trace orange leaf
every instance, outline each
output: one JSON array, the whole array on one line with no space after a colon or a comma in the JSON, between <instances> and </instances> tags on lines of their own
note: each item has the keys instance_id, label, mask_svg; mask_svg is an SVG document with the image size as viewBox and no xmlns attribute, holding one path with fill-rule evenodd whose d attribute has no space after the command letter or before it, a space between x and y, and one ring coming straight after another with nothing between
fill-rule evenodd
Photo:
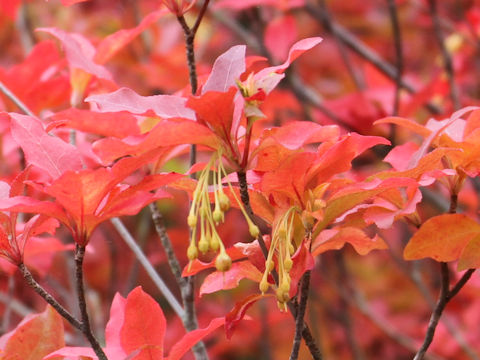
<instances>
[{"instance_id":1,"label":"orange leaf","mask_svg":"<svg viewBox=\"0 0 480 360\"><path fill-rule=\"evenodd\" d=\"M2 354L2 359L40 360L52 352L64 346L64 330L62 318L53 308L48 305L44 312L26 317L13 331L5 335L0 339L0 343L4 343Z\"/></svg>"},{"instance_id":2,"label":"orange leaf","mask_svg":"<svg viewBox=\"0 0 480 360\"><path fill-rule=\"evenodd\" d=\"M404 258L407 260L414 260L429 257L438 261L447 262L457 260L468 243L472 239L480 234L480 224L463 214L444 214L428 219L421 227L410 240L404 251Z\"/></svg>"},{"instance_id":3,"label":"orange leaf","mask_svg":"<svg viewBox=\"0 0 480 360\"><path fill-rule=\"evenodd\" d=\"M329 250L337 250L342 248L347 243L351 244L358 254L365 255L369 253L370 251L378 249L387 249L388 247L382 239L376 235L373 239L369 237L360 229L352 227L344 227L346 228L334 229L329 229L322 232L313 243L313 257Z\"/></svg>"}]
</instances>

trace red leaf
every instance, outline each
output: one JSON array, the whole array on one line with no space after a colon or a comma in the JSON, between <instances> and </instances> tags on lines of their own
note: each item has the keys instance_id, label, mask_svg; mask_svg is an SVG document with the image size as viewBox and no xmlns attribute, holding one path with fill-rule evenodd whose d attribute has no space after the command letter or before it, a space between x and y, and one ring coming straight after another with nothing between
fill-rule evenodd
<instances>
[{"instance_id":1,"label":"red leaf","mask_svg":"<svg viewBox=\"0 0 480 360\"><path fill-rule=\"evenodd\" d=\"M199 294L200 296L222 290L232 289L237 287L242 279L246 278L256 282L260 282L263 274L251 263L249 261L233 262L231 269L225 272L216 271L208 275L204 280L200 289Z\"/></svg>"},{"instance_id":2,"label":"red leaf","mask_svg":"<svg viewBox=\"0 0 480 360\"><path fill-rule=\"evenodd\" d=\"M20 145L25 153L28 162L42 169L54 179L58 177L68 170L78 170L82 168L82 162L78 149L56 137L51 136L46 133L40 120L24 115L9 113L12 119L11 128L12 135L17 143Z\"/></svg>"},{"instance_id":3,"label":"red leaf","mask_svg":"<svg viewBox=\"0 0 480 360\"><path fill-rule=\"evenodd\" d=\"M136 118L132 115L126 112L105 113L101 113L73 108L56 113L56 114L47 119L53 122L48 126L47 131L54 126L65 126L85 132L107 136L122 138L140 134L140 130L137 124Z\"/></svg>"},{"instance_id":4,"label":"red leaf","mask_svg":"<svg viewBox=\"0 0 480 360\"><path fill-rule=\"evenodd\" d=\"M163 358L163 344L166 328L166 321L163 313L157 302L150 296L143 291L141 287L136 287L127 297L124 310L124 322L120 334L121 344L126 353L128 354L136 350L141 350L140 354L135 357L136 360L158 360Z\"/></svg>"},{"instance_id":5,"label":"red leaf","mask_svg":"<svg viewBox=\"0 0 480 360\"><path fill-rule=\"evenodd\" d=\"M429 257L441 262L446 262L458 260L464 249L471 240L480 234L480 224L463 214L443 214L429 219L425 222L409 241L404 251L404 258L407 260L414 260Z\"/></svg>"},{"instance_id":6,"label":"red leaf","mask_svg":"<svg viewBox=\"0 0 480 360\"><path fill-rule=\"evenodd\" d=\"M226 92L211 91L204 94L200 97L190 97L187 102L187 106L194 110L197 117L197 121L201 124L205 124L211 128L215 133L218 136L225 140L227 143L231 141L231 135L234 106L233 100L237 92L236 87L232 87Z\"/></svg>"},{"instance_id":7,"label":"red leaf","mask_svg":"<svg viewBox=\"0 0 480 360\"><path fill-rule=\"evenodd\" d=\"M185 107L186 99L181 97L169 95L140 96L132 90L128 88L121 88L114 92L107 94L92 95L85 99L86 102L93 102L97 104L101 112L108 112L127 111L133 114L142 115L152 111L158 116L164 118L173 118L178 117L193 120L195 117L193 111Z\"/></svg>"},{"instance_id":8,"label":"red leaf","mask_svg":"<svg viewBox=\"0 0 480 360\"><path fill-rule=\"evenodd\" d=\"M184 354L192 348L197 342L201 340L208 335L221 326L225 324L225 318L214 318L206 328L194 330L184 335L184 337L177 342L175 344L170 351L169 355L167 359L170 360L180 360Z\"/></svg>"},{"instance_id":9,"label":"red leaf","mask_svg":"<svg viewBox=\"0 0 480 360\"><path fill-rule=\"evenodd\" d=\"M236 81L245 70L245 51L246 47L242 45L232 47L216 59L211 72L207 80L202 89L202 94L211 91L226 92L231 87L236 85Z\"/></svg>"},{"instance_id":10,"label":"red leaf","mask_svg":"<svg viewBox=\"0 0 480 360\"><path fill-rule=\"evenodd\" d=\"M0 338L0 346L3 359L42 360L45 356L58 349L64 347L64 330L62 318L53 308L48 305L43 313L28 316L12 331L4 335Z\"/></svg>"},{"instance_id":11,"label":"red leaf","mask_svg":"<svg viewBox=\"0 0 480 360\"><path fill-rule=\"evenodd\" d=\"M272 294L264 294L266 295L258 294L252 294L246 298L241 301L236 303L234 308L225 316L225 331L227 339L230 339L232 336L236 326L244 317L247 310L257 301L265 297L275 296Z\"/></svg>"}]
</instances>

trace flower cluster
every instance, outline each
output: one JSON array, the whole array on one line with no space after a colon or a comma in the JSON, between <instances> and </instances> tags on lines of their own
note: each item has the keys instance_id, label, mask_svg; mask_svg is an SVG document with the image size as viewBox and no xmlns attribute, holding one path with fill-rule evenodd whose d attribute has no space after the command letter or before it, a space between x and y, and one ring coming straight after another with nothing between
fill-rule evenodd
<instances>
[{"instance_id":1,"label":"flower cluster","mask_svg":"<svg viewBox=\"0 0 480 360\"><path fill-rule=\"evenodd\" d=\"M272 239L265 265L265 270L261 281L259 285L260 290L263 294L269 290L268 276L275 267L274 256L276 255L277 266L278 270L278 286L276 291L276 295L278 303L278 307L282 310L286 310L286 304L290 298L289 294L291 284L290 271L293 265L292 256L295 252L294 239L295 220L298 215L296 207L291 207L280 217L277 224L274 228L272 234Z\"/></svg>"},{"instance_id":2,"label":"flower cluster","mask_svg":"<svg viewBox=\"0 0 480 360\"><path fill-rule=\"evenodd\" d=\"M215 264L218 271L226 271L230 269L232 262L216 229L217 225L224 221L224 214L230 207L230 199L224 191L222 183L222 178L228 175L223 165L221 151L217 151L213 155L205 167L201 172L195 189L193 195L193 199L187 221L191 231L191 235L190 244L187 251L188 260L192 261L198 257L198 252L205 253L209 251L219 252ZM251 220L229 181L227 179L227 185L232 196L235 200L243 214L247 222L251 236L255 238L259 235L259 229ZM213 212L212 209L209 188L212 180L214 203ZM197 240L197 233L200 233Z\"/></svg>"}]
</instances>

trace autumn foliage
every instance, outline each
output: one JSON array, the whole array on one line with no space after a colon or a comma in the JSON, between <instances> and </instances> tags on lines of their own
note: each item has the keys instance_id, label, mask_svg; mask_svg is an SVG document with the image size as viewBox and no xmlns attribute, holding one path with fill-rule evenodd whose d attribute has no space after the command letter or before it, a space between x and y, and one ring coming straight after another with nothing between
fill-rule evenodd
<instances>
[{"instance_id":1,"label":"autumn foliage","mask_svg":"<svg viewBox=\"0 0 480 360\"><path fill-rule=\"evenodd\" d=\"M480 283L476 269L480 267L479 175L480 171L480 121L478 69L480 9L475 3L431 0L416 2L399 1L161 0L52 0L0 1L0 222L0 359L108 359L112 360L247 359L480 359Z\"/></svg>"}]
</instances>

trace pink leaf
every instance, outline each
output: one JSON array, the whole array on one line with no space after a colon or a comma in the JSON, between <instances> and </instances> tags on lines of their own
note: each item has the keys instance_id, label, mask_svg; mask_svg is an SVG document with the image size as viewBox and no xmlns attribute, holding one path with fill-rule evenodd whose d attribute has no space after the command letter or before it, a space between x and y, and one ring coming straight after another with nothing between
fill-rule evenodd
<instances>
[{"instance_id":1,"label":"pink leaf","mask_svg":"<svg viewBox=\"0 0 480 360\"><path fill-rule=\"evenodd\" d=\"M288 54L289 49L297 38L297 30L295 17L291 15L288 15L279 17L269 22L265 30L264 39L265 45L274 58L274 59L279 60L284 59Z\"/></svg>"},{"instance_id":2,"label":"pink leaf","mask_svg":"<svg viewBox=\"0 0 480 360\"><path fill-rule=\"evenodd\" d=\"M87 73L103 79L112 80L112 77L109 71L103 66L98 64L93 61L96 51L93 45L86 38L79 34L69 33L56 28L40 28L36 30L39 31L46 32L54 36L61 41L71 70L75 68L85 71Z\"/></svg>"},{"instance_id":3,"label":"pink leaf","mask_svg":"<svg viewBox=\"0 0 480 360\"><path fill-rule=\"evenodd\" d=\"M206 328L200 329L195 330L188 333L173 346L168 357L168 360L180 360L184 354L192 348L197 342L201 340L208 335L221 326L225 323L225 318L214 318Z\"/></svg>"},{"instance_id":4,"label":"pink leaf","mask_svg":"<svg viewBox=\"0 0 480 360\"><path fill-rule=\"evenodd\" d=\"M242 261L240 262L233 263L231 269L225 272L216 271L208 275L205 279L200 289L199 294L200 296L222 290L236 288L241 280L245 278L258 282L260 282L263 274L251 263L248 261Z\"/></svg>"},{"instance_id":5,"label":"pink leaf","mask_svg":"<svg viewBox=\"0 0 480 360\"><path fill-rule=\"evenodd\" d=\"M314 37L301 40L294 44L290 49L287 60L281 65L265 68L255 75L255 79L260 79L266 77L272 73L281 73L289 67L291 63L295 60L306 51L312 48L321 42L323 39L319 37Z\"/></svg>"},{"instance_id":6,"label":"pink leaf","mask_svg":"<svg viewBox=\"0 0 480 360\"><path fill-rule=\"evenodd\" d=\"M232 86L236 86L236 81L245 70L245 51L246 47L242 45L232 47L217 58L214 64L210 75L202 89L202 94L203 94L209 91L214 91L225 92Z\"/></svg>"},{"instance_id":7,"label":"pink leaf","mask_svg":"<svg viewBox=\"0 0 480 360\"><path fill-rule=\"evenodd\" d=\"M152 111L158 116L164 118L173 118L177 117L194 120L195 116L193 111L185 107L186 99L181 97L169 95L140 96L132 90L128 88L122 88L112 93L96 95L92 95L85 99L86 102L93 102L97 104L101 112L106 112L129 111L130 113L140 115Z\"/></svg>"},{"instance_id":8,"label":"pink leaf","mask_svg":"<svg viewBox=\"0 0 480 360\"><path fill-rule=\"evenodd\" d=\"M68 170L78 170L82 168L82 162L78 149L56 137L51 136L46 133L40 120L24 115L10 113L12 120L11 129L12 135L17 143L21 146L26 156L28 162L42 169L54 179L58 177Z\"/></svg>"}]
</instances>

